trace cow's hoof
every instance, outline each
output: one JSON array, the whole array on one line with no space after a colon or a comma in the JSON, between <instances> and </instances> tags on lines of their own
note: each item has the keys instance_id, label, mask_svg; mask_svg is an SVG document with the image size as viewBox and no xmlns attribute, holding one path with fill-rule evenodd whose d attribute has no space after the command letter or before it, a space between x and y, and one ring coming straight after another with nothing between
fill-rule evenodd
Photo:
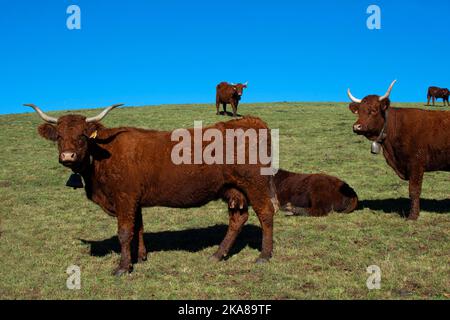
<instances>
[{"instance_id":1,"label":"cow's hoof","mask_svg":"<svg viewBox=\"0 0 450 320\"><path fill-rule=\"evenodd\" d=\"M419 215L410 214L407 218L407 220L414 221L416 221L418 219Z\"/></svg>"},{"instance_id":2,"label":"cow's hoof","mask_svg":"<svg viewBox=\"0 0 450 320\"><path fill-rule=\"evenodd\" d=\"M145 255L140 255L138 258L138 263L141 263L147 261L147 254L143 254Z\"/></svg>"},{"instance_id":3,"label":"cow's hoof","mask_svg":"<svg viewBox=\"0 0 450 320\"><path fill-rule=\"evenodd\" d=\"M132 267L124 268L123 268L119 266L120 267L116 268L113 272L113 275L117 277L124 275L122 274L127 274L132 272Z\"/></svg>"},{"instance_id":4,"label":"cow's hoof","mask_svg":"<svg viewBox=\"0 0 450 320\"><path fill-rule=\"evenodd\" d=\"M219 262L223 259L219 256L220 255L214 254L210 256L208 260L211 262L216 263L214 262Z\"/></svg>"},{"instance_id":5,"label":"cow's hoof","mask_svg":"<svg viewBox=\"0 0 450 320\"><path fill-rule=\"evenodd\" d=\"M269 258L261 257L260 257L254 262L257 264L264 264L269 262Z\"/></svg>"}]
</instances>

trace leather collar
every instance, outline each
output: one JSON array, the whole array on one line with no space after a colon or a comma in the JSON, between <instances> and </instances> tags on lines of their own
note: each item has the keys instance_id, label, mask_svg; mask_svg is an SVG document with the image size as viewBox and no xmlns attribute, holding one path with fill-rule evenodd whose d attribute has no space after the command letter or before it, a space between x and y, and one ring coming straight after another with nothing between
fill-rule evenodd
<instances>
[{"instance_id":1,"label":"leather collar","mask_svg":"<svg viewBox=\"0 0 450 320\"><path fill-rule=\"evenodd\" d=\"M387 136L386 130L388 121L388 117L389 109L388 107L385 112L384 121L385 119L384 124L379 136L378 137L375 141L378 143L382 144L386 138Z\"/></svg>"}]
</instances>

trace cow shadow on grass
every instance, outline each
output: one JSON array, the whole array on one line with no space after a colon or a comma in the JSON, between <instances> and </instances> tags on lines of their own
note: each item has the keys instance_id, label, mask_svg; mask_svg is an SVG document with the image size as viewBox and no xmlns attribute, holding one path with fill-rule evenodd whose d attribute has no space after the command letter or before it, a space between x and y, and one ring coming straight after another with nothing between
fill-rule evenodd
<instances>
[{"instance_id":1,"label":"cow shadow on grass","mask_svg":"<svg viewBox=\"0 0 450 320\"><path fill-rule=\"evenodd\" d=\"M228 111L224 112L225 111L220 111L219 113L220 115L224 115L228 116L233 117L233 113ZM236 116L237 117L242 117L242 115L237 113Z\"/></svg>"},{"instance_id":2,"label":"cow shadow on grass","mask_svg":"<svg viewBox=\"0 0 450 320\"><path fill-rule=\"evenodd\" d=\"M398 213L401 217L405 217L409 214L410 206L410 198L391 198L389 199L363 200L359 201L359 209L368 208L372 210L378 211L382 211L386 213ZM433 199L425 199L421 198L420 203L421 211L425 211L430 212L441 214L450 213L450 199L443 199L439 200Z\"/></svg>"},{"instance_id":3,"label":"cow shadow on grass","mask_svg":"<svg viewBox=\"0 0 450 320\"><path fill-rule=\"evenodd\" d=\"M150 233L144 233L144 240L148 253L162 251L182 251L197 252L209 247L218 246L225 236L228 226L223 224L202 228L171 231L165 231ZM228 258L238 253L247 246L253 249L261 250L261 243L262 235L261 228L253 225L245 225L242 230L226 258ZM120 245L117 235L110 238L102 240L92 240L78 239L84 244L90 245L90 256L102 257L114 252L120 254ZM137 257L133 257L134 263Z\"/></svg>"}]
</instances>

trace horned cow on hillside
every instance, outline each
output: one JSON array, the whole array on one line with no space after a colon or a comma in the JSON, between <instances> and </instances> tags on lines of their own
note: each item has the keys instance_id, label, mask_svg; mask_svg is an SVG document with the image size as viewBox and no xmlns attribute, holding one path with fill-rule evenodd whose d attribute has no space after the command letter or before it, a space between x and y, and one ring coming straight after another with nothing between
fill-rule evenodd
<instances>
[{"instance_id":1,"label":"horned cow on hillside","mask_svg":"<svg viewBox=\"0 0 450 320\"><path fill-rule=\"evenodd\" d=\"M382 146L384 156L389 166L391 166L400 178L409 181L409 194L411 201L411 206L408 218L414 220L419 217L420 207L420 197L424 172L437 171L450 171L450 133L447 129L450 125L450 113L445 111L435 111L410 108L397 108L391 107L389 97L395 82L394 80L384 96L369 95L362 99L356 99L348 89L348 95L352 103L348 106L352 112L359 116L352 129L356 134L361 135L372 141L375 146Z\"/></svg>"},{"instance_id":2,"label":"horned cow on hillside","mask_svg":"<svg viewBox=\"0 0 450 320\"><path fill-rule=\"evenodd\" d=\"M268 165L256 164L185 164L175 165L171 159L171 151L177 142L171 140L171 132L147 130L130 127L106 128L99 121L118 104L107 108L97 116L92 118L71 114L55 118L47 115L34 105L30 105L46 123L39 126L38 131L42 137L57 142L59 151L59 162L84 178L86 197L96 203L111 216L117 217L118 225L118 236L121 247L121 260L114 274L118 275L132 271L131 248L132 239L136 236L138 245L137 252L138 262L146 260L147 255L143 234L142 207L161 206L180 208L197 207L222 197L224 188L235 187L245 192L260 221L263 233L261 254L257 262L267 261L272 255L273 237L273 215L277 208L277 202L273 184L273 176L261 175L260 170ZM221 260L229 251L243 225L248 220L248 210L238 212L230 211L229 220L229 227L224 239L212 259ZM266 124L258 118L246 117L241 119L218 123L214 127L224 134L227 129L268 129ZM268 145L270 151L270 135Z\"/></svg>"}]
</instances>

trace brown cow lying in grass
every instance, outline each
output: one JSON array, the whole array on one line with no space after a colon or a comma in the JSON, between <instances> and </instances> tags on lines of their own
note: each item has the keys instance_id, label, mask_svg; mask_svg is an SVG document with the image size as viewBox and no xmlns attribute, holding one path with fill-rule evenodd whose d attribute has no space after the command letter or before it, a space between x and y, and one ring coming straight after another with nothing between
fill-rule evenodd
<instances>
[{"instance_id":1,"label":"brown cow lying in grass","mask_svg":"<svg viewBox=\"0 0 450 320\"><path fill-rule=\"evenodd\" d=\"M300 174L294 173L280 169L274 179L276 187L278 200L282 210L286 211L294 215L324 216L333 211L344 213L349 213L355 210L358 204L358 198L356 193L348 184L341 180L331 176L320 174ZM245 195L240 191L234 188L225 190L223 200L227 202L230 210L247 210L248 204Z\"/></svg>"},{"instance_id":2,"label":"brown cow lying in grass","mask_svg":"<svg viewBox=\"0 0 450 320\"><path fill-rule=\"evenodd\" d=\"M121 260L114 274L119 275L132 271L131 248L132 240L136 238L138 261L146 260L147 252L144 242L142 207L161 206L179 208L199 207L211 201L221 198L224 188L235 187L245 192L260 221L263 233L261 254L257 262L267 261L272 255L273 235L273 216L278 207L272 175L261 175L261 168L267 169L268 165L262 165L260 161L254 164L175 164L172 157L172 151L179 141L172 141L172 132L139 129L131 127L106 128L99 122L107 113L118 105L111 106L95 117L89 118L79 115L70 114L55 118L47 115L34 105L30 105L46 123L39 126L38 131L41 136L52 141L57 141L59 162L84 178L86 197L96 203L111 216L117 217L118 225L118 236L121 247ZM243 225L248 220L248 212L244 210L239 212L230 212L228 230L213 259L220 260L228 253ZM259 136L269 128L260 118L246 117L241 119L218 123L211 127L202 129L216 128L221 135L225 132L252 129L257 131ZM194 137L194 129L187 129L183 131ZM203 152L209 145L204 142L199 146ZM249 155L248 147L245 152L247 159ZM268 140L267 150L270 150L270 140Z\"/></svg>"}]
</instances>

